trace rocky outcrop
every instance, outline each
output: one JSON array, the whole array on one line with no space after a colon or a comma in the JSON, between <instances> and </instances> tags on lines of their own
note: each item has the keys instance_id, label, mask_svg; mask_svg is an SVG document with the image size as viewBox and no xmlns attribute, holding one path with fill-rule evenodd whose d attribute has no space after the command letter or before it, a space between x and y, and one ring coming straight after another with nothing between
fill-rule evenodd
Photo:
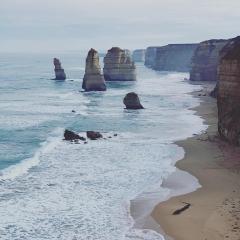
<instances>
[{"instance_id":1,"label":"rocky outcrop","mask_svg":"<svg viewBox=\"0 0 240 240\"><path fill-rule=\"evenodd\" d=\"M144 65L151 68L154 66L156 57L156 52L158 47L149 47L146 49L145 56L145 60Z\"/></svg>"},{"instance_id":2,"label":"rocky outcrop","mask_svg":"<svg viewBox=\"0 0 240 240\"><path fill-rule=\"evenodd\" d=\"M209 40L207 41L201 42L197 49L196 50L192 59L192 65L190 73L190 80L193 81L216 81L217 79L217 69L220 58L220 52L225 45L227 44L228 40Z\"/></svg>"},{"instance_id":3,"label":"rocky outcrop","mask_svg":"<svg viewBox=\"0 0 240 240\"><path fill-rule=\"evenodd\" d=\"M155 59L154 63L151 67L155 70L162 71L170 71L189 72L190 70L191 64L191 60L196 49L198 45L199 44L169 44L169 45L161 47L156 48Z\"/></svg>"},{"instance_id":4,"label":"rocky outcrop","mask_svg":"<svg viewBox=\"0 0 240 240\"><path fill-rule=\"evenodd\" d=\"M221 58L218 70L218 94L217 98L218 108L218 116L219 120L218 124L218 128L220 136L232 144L236 145L240 145L240 37L230 40L228 44L224 47L221 53L222 58Z\"/></svg>"},{"instance_id":5,"label":"rocky outcrop","mask_svg":"<svg viewBox=\"0 0 240 240\"><path fill-rule=\"evenodd\" d=\"M92 131L87 131L87 137L92 140L96 140L103 137L101 133Z\"/></svg>"},{"instance_id":6,"label":"rocky outcrop","mask_svg":"<svg viewBox=\"0 0 240 240\"><path fill-rule=\"evenodd\" d=\"M85 74L83 79L82 88L86 91L104 91L106 90L106 86L104 78L102 74L101 73L101 68L100 68L98 52L96 50L92 49L88 52L88 55L86 59Z\"/></svg>"},{"instance_id":7,"label":"rocky outcrop","mask_svg":"<svg viewBox=\"0 0 240 240\"><path fill-rule=\"evenodd\" d=\"M60 60L56 58L54 58L53 61L53 63L55 67L54 72L55 70L55 80L64 80L66 79L66 75L63 68L62 68Z\"/></svg>"},{"instance_id":8,"label":"rocky outcrop","mask_svg":"<svg viewBox=\"0 0 240 240\"><path fill-rule=\"evenodd\" d=\"M83 141L87 140L85 138L80 136L72 131L66 129L64 133L64 140L68 141L72 141L79 140Z\"/></svg>"},{"instance_id":9,"label":"rocky outcrop","mask_svg":"<svg viewBox=\"0 0 240 240\"><path fill-rule=\"evenodd\" d=\"M133 61L136 62L144 62L145 60L145 54L146 50L144 49L136 49L138 50L134 50L132 56Z\"/></svg>"},{"instance_id":10,"label":"rocky outcrop","mask_svg":"<svg viewBox=\"0 0 240 240\"><path fill-rule=\"evenodd\" d=\"M130 56L128 52L117 47L114 47L109 50L107 54L104 58L104 67L103 71L104 73L104 77L106 81L135 81L136 79L136 69L135 65Z\"/></svg>"},{"instance_id":11,"label":"rocky outcrop","mask_svg":"<svg viewBox=\"0 0 240 240\"><path fill-rule=\"evenodd\" d=\"M137 94L133 92L131 92L127 94L124 98L123 102L125 105L127 110L128 109L143 109L143 107L140 102L139 98Z\"/></svg>"}]
</instances>

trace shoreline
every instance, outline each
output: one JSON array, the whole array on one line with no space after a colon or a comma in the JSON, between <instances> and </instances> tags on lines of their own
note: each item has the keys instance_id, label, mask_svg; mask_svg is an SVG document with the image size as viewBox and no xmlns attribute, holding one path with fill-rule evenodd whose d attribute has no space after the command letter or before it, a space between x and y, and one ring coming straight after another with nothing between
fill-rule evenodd
<instances>
[{"instance_id":1,"label":"shoreline","mask_svg":"<svg viewBox=\"0 0 240 240\"><path fill-rule=\"evenodd\" d=\"M190 193L182 195L182 194L159 203L154 209L151 215L155 223L162 226L153 228L165 236L165 239L184 240L219 240L224 239L239 240L240 232L240 218L239 214L240 206L240 152L239 148L230 146L217 138L217 111L216 100L208 96L209 88L209 83L203 83L203 88L202 93L196 92L192 94L202 100L199 106L195 108L196 114L204 119L204 123L208 125L206 132L192 137L185 140L176 142L177 145L183 147L185 151L185 157L177 162L175 166L179 169L187 172L197 178L202 187L195 190ZM176 210L184 207L185 203L191 203L190 208L178 215L171 215ZM169 186L170 177L163 181L162 187L166 187L172 189L176 187L177 181Z\"/></svg>"},{"instance_id":2,"label":"shoreline","mask_svg":"<svg viewBox=\"0 0 240 240\"><path fill-rule=\"evenodd\" d=\"M160 196L156 188L152 196L141 196L131 201L131 214L135 222L134 228L149 229L153 230L164 236L165 240L217 240L224 239L239 240L240 230L240 216L237 215L237 211L240 211L240 183L238 183L240 178L240 149L235 147L230 146L217 138L217 111L216 100L209 96L209 92L213 89L215 84L211 82L201 82L203 90L191 93L195 97L200 98L200 105L194 108L195 114L204 119L204 123L208 126L206 131L202 133L181 141L174 142L179 146L183 148L185 152L185 156L175 163L177 170L166 179L164 179L161 187L169 189L170 193L167 197ZM183 207L183 201L191 204L190 208L179 215L171 215L174 211ZM143 209L148 205L149 214L144 213Z\"/></svg>"}]
</instances>

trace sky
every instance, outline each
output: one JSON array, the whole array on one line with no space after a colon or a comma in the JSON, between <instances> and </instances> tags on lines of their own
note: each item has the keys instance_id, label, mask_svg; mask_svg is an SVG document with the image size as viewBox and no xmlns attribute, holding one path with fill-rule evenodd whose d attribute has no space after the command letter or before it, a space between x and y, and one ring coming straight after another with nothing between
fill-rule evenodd
<instances>
[{"instance_id":1,"label":"sky","mask_svg":"<svg viewBox=\"0 0 240 240\"><path fill-rule=\"evenodd\" d=\"M108 49L113 46L117 46L131 50L139 48L145 48L149 46L160 46L172 43L193 43L214 38L229 38L240 35L240 16L239 12L240 6L240 0L3 0L2 0L0 0L0 52L50 52L63 51L86 50L92 47L100 51Z\"/></svg>"}]
</instances>

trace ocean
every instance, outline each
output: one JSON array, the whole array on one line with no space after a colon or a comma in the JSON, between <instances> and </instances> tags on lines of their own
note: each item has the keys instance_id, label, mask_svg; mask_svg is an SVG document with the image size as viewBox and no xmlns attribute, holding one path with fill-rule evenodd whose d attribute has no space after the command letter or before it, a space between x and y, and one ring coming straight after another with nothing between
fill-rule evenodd
<instances>
[{"instance_id":1,"label":"ocean","mask_svg":"<svg viewBox=\"0 0 240 240\"><path fill-rule=\"evenodd\" d=\"M152 240L165 239L161 235L151 230L133 228L134 222L130 214L130 201L154 185L158 185L163 196L168 194L168 189L161 188L161 181L175 171L174 162L184 157L184 150L173 142L187 138L204 130L203 120L190 109L200 104L189 92L200 90L200 86L190 84L184 79L188 77L189 73L167 72L157 72L147 68L141 63L137 64L137 82L119 82L107 83L107 92L82 92L81 85L84 72L86 52L68 52L57 55L49 54L0 54L0 172L0 240L56 240L118 240L141 239ZM84 134L88 129L102 132L105 138L97 141L88 141L88 144L72 144L62 140L65 128ZM138 94L145 110L124 110L123 99L125 94L132 91ZM50 80L54 77L52 57L59 57L68 77L66 81L58 81Z\"/></svg>"}]
</instances>

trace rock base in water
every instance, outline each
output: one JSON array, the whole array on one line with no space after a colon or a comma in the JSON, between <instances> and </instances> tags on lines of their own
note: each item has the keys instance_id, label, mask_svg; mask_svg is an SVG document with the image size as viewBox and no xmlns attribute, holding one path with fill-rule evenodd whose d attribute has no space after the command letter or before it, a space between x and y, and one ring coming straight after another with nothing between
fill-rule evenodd
<instances>
[{"instance_id":1,"label":"rock base in water","mask_svg":"<svg viewBox=\"0 0 240 240\"><path fill-rule=\"evenodd\" d=\"M80 136L72 131L66 129L64 133L64 140L69 141L73 141L77 140L86 141L86 138Z\"/></svg>"},{"instance_id":2,"label":"rock base in water","mask_svg":"<svg viewBox=\"0 0 240 240\"><path fill-rule=\"evenodd\" d=\"M92 140L96 140L99 139L103 137L101 133L93 131L87 131L87 137Z\"/></svg>"},{"instance_id":3,"label":"rock base in water","mask_svg":"<svg viewBox=\"0 0 240 240\"><path fill-rule=\"evenodd\" d=\"M124 50L117 47L112 47L108 52L104 59L104 77L106 81L135 81L136 79L136 68L134 62L133 62L129 53L127 50Z\"/></svg>"},{"instance_id":4,"label":"rock base in water","mask_svg":"<svg viewBox=\"0 0 240 240\"><path fill-rule=\"evenodd\" d=\"M131 92L127 94L124 98L123 102L125 105L127 110L128 109L143 109L143 107L140 102L139 98L137 94L133 92Z\"/></svg>"},{"instance_id":5,"label":"rock base in water","mask_svg":"<svg viewBox=\"0 0 240 240\"><path fill-rule=\"evenodd\" d=\"M53 62L55 67L54 72L55 70L55 80L64 80L66 79L66 75L63 68L61 67L61 63L59 59L55 58L54 58Z\"/></svg>"},{"instance_id":6,"label":"rock base in water","mask_svg":"<svg viewBox=\"0 0 240 240\"><path fill-rule=\"evenodd\" d=\"M102 74L101 73L101 68L100 68L98 52L96 50L92 49L88 52L88 55L86 61L85 73L83 81L82 88L86 91L104 91L106 90L106 86L104 78Z\"/></svg>"}]
</instances>

